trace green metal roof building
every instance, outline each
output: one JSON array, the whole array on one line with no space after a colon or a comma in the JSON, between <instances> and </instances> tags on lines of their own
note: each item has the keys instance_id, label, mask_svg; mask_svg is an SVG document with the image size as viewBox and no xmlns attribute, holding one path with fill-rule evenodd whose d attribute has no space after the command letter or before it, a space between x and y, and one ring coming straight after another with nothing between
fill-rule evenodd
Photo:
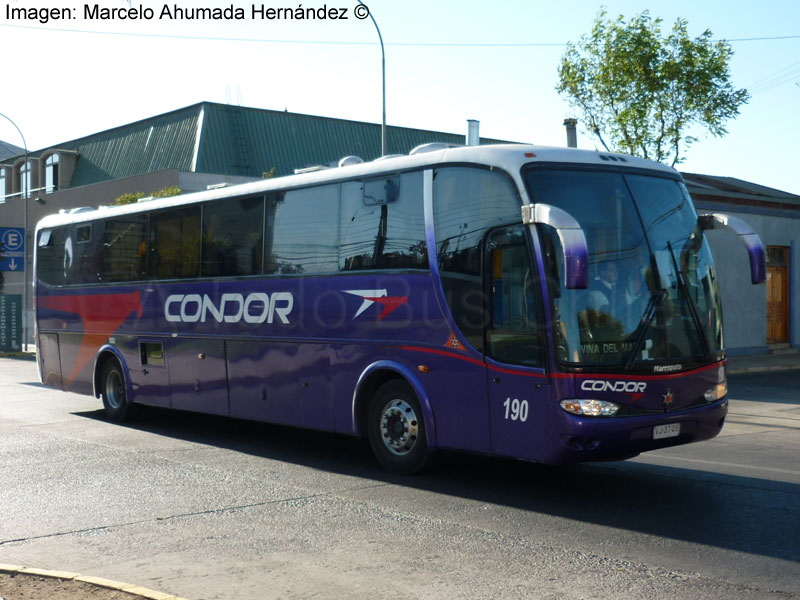
<instances>
[{"instance_id":1,"label":"green metal roof building","mask_svg":"<svg viewBox=\"0 0 800 600\"><path fill-rule=\"evenodd\" d=\"M168 170L240 177L258 178L271 171L277 176L289 174L296 168L334 163L344 156L355 155L369 161L380 156L380 125L376 124L285 112L203 102L194 105L30 153L32 159L42 161L55 152L61 152L74 158L65 160L74 168L62 169L57 188L63 190ZM406 153L419 144L436 141L457 144L466 143L464 135L389 126L387 130L388 153ZM46 192L45 173L37 174L34 164L32 189ZM3 167L13 170L22 157L18 156L3 161ZM7 198L20 190L17 185L6 191ZM485 144L500 140L484 140ZM17 178L7 177L10 182Z\"/></svg>"}]
</instances>

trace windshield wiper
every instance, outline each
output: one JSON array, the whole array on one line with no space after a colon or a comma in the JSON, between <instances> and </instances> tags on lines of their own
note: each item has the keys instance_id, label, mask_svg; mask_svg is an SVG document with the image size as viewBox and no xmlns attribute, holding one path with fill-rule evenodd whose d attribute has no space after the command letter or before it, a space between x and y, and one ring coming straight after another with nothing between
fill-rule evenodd
<instances>
[{"instance_id":1,"label":"windshield wiper","mask_svg":"<svg viewBox=\"0 0 800 600\"><path fill-rule=\"evenodd\" d=\"M708 358L709 346L696 306L691 297L686 281L684 280L685 274L680 267L674 254L671 242L667 240L667 245L668 251L676 278L679 291L683 298L693 322L696 330L699 334L702 346L704 350L704 355Z\"/></svg>"},{"instance_id":2,"label":"windshield wiper","mask_svg":"<svg viewBox=\"0 0 800 600\"><path fill-rule=\"evenodd\" d=\"M643 315L635 331L639 332L636 338L636 342L626 363L626 369L630 369L635 361L638 354L645 340L648 331L653 320L660 309L667 294L666 289L660 289L653 292L646 307Z\"/></svg>"}]
</instances>

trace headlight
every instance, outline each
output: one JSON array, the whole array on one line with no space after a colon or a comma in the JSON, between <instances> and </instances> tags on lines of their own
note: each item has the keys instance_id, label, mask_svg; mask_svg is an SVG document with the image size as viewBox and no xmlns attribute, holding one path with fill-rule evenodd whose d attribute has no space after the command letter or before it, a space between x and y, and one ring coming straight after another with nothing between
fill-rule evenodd
<instances>
[{"instance_id":1,"label":"headlight","mask_svg":"<svg viewBox=\"0 0 800 600\"><path fill-rule=\"evenodd\" d=\"M600 416L612 416L619 410L619 405L614 403L600 400L578 399L569 399L560 401L561 408L570 413L577 415L591 416L595 417Z\"/></svg>"},{"instance_id":2,"label":"headlight","mask_svg":"<svg viewBox=\"0 0 800 600\"><path fill-rule=\"evenodd\" d=\"M704 397L707 402L713 402L718 400L722 398L728 394L727 383L725 380L712 388L705 392Z\"/></svg>"}]
</instances>

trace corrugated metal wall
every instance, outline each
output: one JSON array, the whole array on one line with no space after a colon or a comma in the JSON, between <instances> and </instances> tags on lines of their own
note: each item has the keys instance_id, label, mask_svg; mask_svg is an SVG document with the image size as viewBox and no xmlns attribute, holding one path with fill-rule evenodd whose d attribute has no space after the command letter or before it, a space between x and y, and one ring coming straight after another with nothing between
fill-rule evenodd
<instances>
[{"instance_id":1,"label":"corrugated metal wall","mask_svg":"<svg viewBox=\"0 0 800 600\"><path fill-rule=\"evenodd\" d=\"M183 171L191 170L200 109L198 105L76 140L58 147L78 151L79 157L70 187L74 187L174 168Z\"/></svg>"},{"instance_id":2,"label":"corrugated metal wall","mask_svg":"<svg viewBox=\"0 0 800 600\"><path fill-rule=\"evenodd\" d=\"M203 130L197 167L198 172L221 173L259 177L274 167L276 176L290 174L297 168L331 163L349 155L356 155L368 161L380 156L380 124L375 124L284 112L211 104L206 104ZM388 153L406 154L417 145L430 142L465 143L465 136L438 132L389 126L387 130L387 143Z\"/></svg>"}]
</instances>

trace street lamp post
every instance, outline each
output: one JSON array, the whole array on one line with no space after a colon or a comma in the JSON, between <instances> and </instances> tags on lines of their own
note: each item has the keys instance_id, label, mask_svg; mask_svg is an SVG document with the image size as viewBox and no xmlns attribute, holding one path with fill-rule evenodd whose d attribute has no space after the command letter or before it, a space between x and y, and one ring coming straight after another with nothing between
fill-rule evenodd
<instances>
[{"instance_id":1,"label":"street lamp post","mask_svg":"<svg viewBox=\"0 0 800 600\"><path fill-rule=\"evenodd\" d=\"M381 48L382 62L382 115L381 138L381 155L386 157L387 153L386 130L386 80L385 57L384 43L383 42L381 33L376 21L368 7L361 0L357 0L359 4L363 6L368 12L369 16L373 23L378 34Z\"/></svg>"},{"instance_id":2,"label":"street lamp post","mask_svg":"<svg viewBox=\"0 0 800 600\"><path fill-rule=\"evenodd\" d=\"M22 180L22 197L24 205L24 244L23 267L23 298L22 321L23 351L27 352L27 308L28 292L27 275L28 271L27 266L27 254L29 246L27 238L28 236L28 177L30 172L28 170L28 153L27 144L23 134L17 125L11 118L1 112L0 115L10 122L18 132L23 142L24 152L24 166L26 173Z\"/></svg>"}]
</instances>

